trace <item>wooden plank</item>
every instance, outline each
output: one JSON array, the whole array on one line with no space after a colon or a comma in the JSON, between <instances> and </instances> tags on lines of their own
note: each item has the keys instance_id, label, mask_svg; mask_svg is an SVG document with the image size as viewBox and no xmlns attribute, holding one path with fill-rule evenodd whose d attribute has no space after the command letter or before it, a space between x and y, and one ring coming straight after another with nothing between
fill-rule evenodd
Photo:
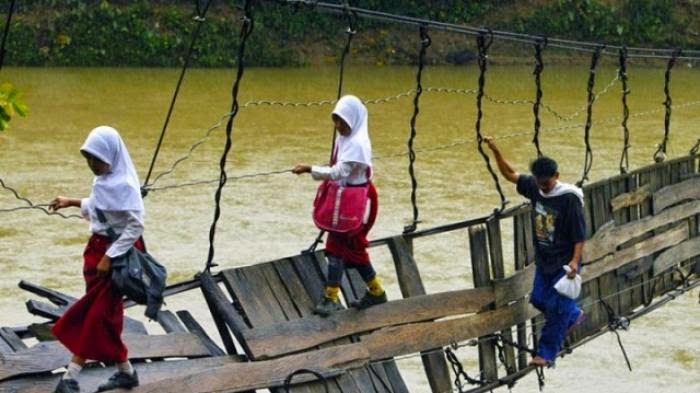
<instances>
[{"instance_id":1,"label":"wooden plank","mask_svg":"<svg viewBox=\"0 0 700 393\"><path fill-rule=\"evenodd\" d=\"M694 237L666 250L656 257L653 263L653 275L656 276L660 275L673 266L681 262L700 255L700 237Z\"/></svg>"},{"instance_id":2,"label":"wooden plank","mask_svg":"<svg viewBox=\"0 0 700 393\"><path fill-rule=\"evenodd\" d=\"M128 355L130 359L140 359L174 357L201 357L209 355L209 351L201 342L199 338L189 333L176 333L164 335L126 335L122 337L129 350ZM21 375L48 372L67 365L71 357L70 353L60 342L53 341L39 343L25 350L5 355L3 361L0 365L0 380Z\"/></svg>"},{"instance_id":3,"label":"wooden plank","mask_svg":"<svg viewBox=\"0 0 700 393\"><path fill-rule=\"evenodd\" d=\"M212 313L221 317L221 318L233 333L243 348L246 355L250 356L250 352L242 338L241 332L249 329L248 324L229 301L208 272L204 272L199 275L200 282L200 286L205 297L213 310Z\"/></svg>"},{"instance_id":4,"label":"wooden plank","mask_svg":"<svg viewBox=\"0 0 700 393\"><path fill-rule=\"evenodd\" d=\"M18 284L19 288L23 289L27 291L46 298L53 303L60 306L66 306L73 303L79 299L74 297L52 289L35 284L25 280L21 280Z\"/></svg>"},{"instance_id":5,"label":"wooden plank","mask_svg":"<svg viewBox=\"0 0 700 393\"><path fill-rule=\"evenodd\" d=\"M314 304L303 283L297 273L291 260L289 259L284 259L276 262L274 266L278 273L283 278L282 282L286 288L295 306L300 317L306 317L312 315Z\"/></svg>"},{"instance_id":6,"label":"wooden plank","mask_svg":"<svg viewBox=\"0 0 700 393\"><path fill-rule=\"evenodd\" d=\"M5 353L15 351L23 350L27 348L27 346L17 334L13 330L9 328L4 327L0 329L0 352Z\"/></svg>"},{"instance_id":7,"label":"wooden plank","mask_svg":"<svg viewBox=\"0 0 700 393\"><path fill-rule=\"evenodd\" d=\"M527 258L524 240L525 242L525 225L530 225L529 216L520 212L513 217L514 247L514 262L516 272L519 272L526 267ZM516 328L517 341L520 347L527 347L528 344L527 335L526 323L519 323ZM520 370L525 369L528 365L528 354L525 350L518 349L518 369ZM496 282L494 280L494 287L496 286Z\"/></svg>"},{"instance_id":8,"label":"wooden plank","mask_svg":"<svg viewBox=\"0 0 700 393\"><path fill-rule=\"evenodd\" d=\"M595 263L586 265L582 272L584 280L590 280L601 276L617 269L632 261L634 261L679 243L688 238L688 229L687 225L680 225L664 233L640 242L632 246L614 253Z\"/></svg>"},{"instance_id":9,"label":"wooden plank","mask_svg":"<svg viewBox=\"0 0 700 393\"><path fill-rule=\"evenodd\" d=\"M680 202L687 200L695 200L700 199L700 177L696 177L676 184L670 185L663 188L653 194L653 211L657 214L668 207Z\"/></svg>"},{"instance_id":10,"label":"wooden plank","mask_svg":"<svg viewBox=\"0 0 700 393\"><path fill-rule=\"evenodd\" d=\"M394 325L431 320L451 316L477 312L486 305L493 302L493 290L488 287L483 288L452 291L429 295L417 296L393 301L363 310L349 309L337 312L328 317L310 316L303 319L297 319L263 326L244 332L243 336L251 349L260 360L306 349L343 337Z\"/></svg>"},{"instance_id":11,"label":"wooden plank","mask_svg":"<svg viewBox=\"0 0 700 393\"><path fill-rule=\"evenodd\" d=\"M489 266L486 231L483 225L469 227L469 240L473 281L476 288L488 286L492 285ZM498 369L497 360L495 352L495 346L491 340L480 341L478 345L480 369L482 374L486 381L494 381L498 379Z\"/></svg>"},{"instance_id":12,"label":"wooden plank","mask_svg":"<svg viewBox=\"0 0 700 393\"><path fill-rule=\"evenodd\" d=\"M216 328L219 334L225 349L227 353L231 355L238 354L233 338L223 317L217 312L216 307L212 301L212 298L205 293L201 285L199 286L201 291L202 290L204 298L213 320ZM216 283L211 284L216 286Z\"/></svg>"},{"instance_id":13,"label":"wooden plank","mask_svg":"<svg viewBox=\"0 0 700 393\"><path fill-rule=\"evenodd\" d=\"M310 368L319 371L329 377L338 375L340 369L345 370L356 368L366 364L369 357L367 350L362 344L356 343L309 352L272 360L230 364L192 372L184 372L172 378L154 383L146 383L130 391L136 393L170 393L175 392L192 393L220 391L235 392L281 386L286 376L299 369ZM293 381L308 380L308 377L300 376Z\"/></svg>"},{"instance_id":14,"label":"wooden plank","mask_svg":"<svg viewBox=\"0 0 700 393\"><path fill-rule=\"evenodd\" d=\"M611 211L615 212L620 210L626 208L633 206L638 205L647 200L651 196L651 192L648 184L632 191L620 194L614 197L610 202Z\"/></svg>"},{"instance_id":15,"label":"wooden plank","mask_svg":"<svg viewBox=\"0 0 700 393\"><path fill-rule=\"evenodd\" d=\"M276 317L285 317L264 278L256 266L250 266L245 268L229 269L222 272L225 283L232 297L236 297L248 320L253 328L274 322Z\"/></svg>"},{"instance_id":16,"label":"wooden plank","mask_svg":"<svg viewBox=\"0 0 700 393\"><path fill-rule=\"evenodd\" d=\"M201 325L196 320L188 310L181 310L177 311L177 315L183 323L189 332L196 335L208 349L211 356L225 356L226 354L209 336Z\"/></svg>"},{"instance_id":17,"label":"wooden plank","mask_svg":"<svg viewBox=\"0 0 700 393\"><path fill-rule=\"evenodd\" d=\"M54 306L50 304L32 299L30 299L25 304L28 310L31 314L43 317L54 321L61 317L63 313L67 308ZM124 326L123 324L124 333L137 334L148 334L148 333L143 323L127 316L124 316Z\"/></svg>"},{"instance_id":18,"label":"wooden plank","mask_svg":"<svg viewBox=\"0 0 700 393\"><path fill-rule=\"evenodd\" d=\"M503 279L505 275L502 247L502 242L500 222L500 218L495 216L488 219L486 223L486 227L488 236L489 253L493 275L493 279ZM516 371L515 362L515 352L512 346L508 345L503 348L505 360L504 360L507 373ZM512 332L510 327L501 331L501 335L508 341L512 341ZM496 308L502 305L496 303Z\"/></svg>"},{"instance_id":19,"label":"wooden plank","mask_svg":"<svg viewBox=\"0 0 700 393\"><path fill-rule=\"evenodd\" d=\"M180 375L184 372L192 372L203 371L232 363L236 363L241 360L236 357L229 357L205 358L183 360L165 361L146 363L134 363L134 367L138 372L141 384L149 384L169 379L176 375ZM33 375L21 378L8 380L0 383L0 392L25 393L40 393L53 392L62 374L53 374ZM79 374L78 381L83 392L93 392L114 373L114 368L88 367Z\"/></svg>"},{"instance_id":20,"label":"wooden plank","mask_svg":"<svg viewBox=\"0 0 700 393\"><path fill-rule=\"evenodd\" d=\"M527 295L531 292L535 273L535 264L530 264L508 277L503 279L493 279L494 297L496 308L507 304L512 301L517 300Z\"/></svg>"},{"instance_id":21,"label":"wooden plank","mask_svg":"<svg viewBox=\"0 0 700 393\"><path fill-rule=\"evenodd\" d=\"M407 242L406 238L402 236L396 236L391 238L388 244L394 263L401 292L403 297L407 298L426 294L419 270L412 254L412 243ZM441 351L436 351L421 356L424 369L433 393L443 392L451 389L452 385L449 371L444 353Z\"/></svg>"},{"instance_id":22,"label":"wooden plank","mask_svg":"<svg viewBox=\"0 0 700 393\"><path fill-rule=\"evenodd\" d=\"M700 214L700 201L693 201L667 209L656 215L652 216L648 216L633 222L618 226L610 225L599 231L590 239L584 245L584 261L589 263L594 261L614 252L617 246L629 240L642 235L661 226L671 224L687 218L696 214Z\"/></svg>"},{"instance_id":23,"label":"wooden plank","mask_svg":"<svg viewBox=\"0 0 700 393\"><path fill-rule=\"evenodd\" d=\"M184 333L188 330L184 327L175 314L168 310L160 310L157 316L157 320L166 333Z\"/></svg>"},{"instance_id":24,"label":"wooden plank","mask_svg":"<svg viewBox=\"0 0 700 393\"><path fill-rule=\"evenodd\" d=\"M321 274L316 262L314 254L303 254L291 258L293 263L293 264L301 280L304 285L313 304L315 304L320 300L323 295L325 278Z\"/></svg>"}]
</instances>

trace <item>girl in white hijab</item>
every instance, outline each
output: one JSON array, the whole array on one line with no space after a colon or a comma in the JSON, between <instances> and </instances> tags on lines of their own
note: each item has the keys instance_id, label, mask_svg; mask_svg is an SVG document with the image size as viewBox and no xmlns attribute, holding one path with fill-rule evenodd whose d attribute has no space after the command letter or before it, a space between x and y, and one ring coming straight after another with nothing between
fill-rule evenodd
<instances>
[{"instance_id":1,"label":"girl in white hijab","mask_svg":"<svg viewBox=\"0 0 700 393\"><path fill-rule=\"evenodd\" d=\"M341 234L329 231L326 243L326 252L329 263L329 270L324 293L314 311L321 316L326 316L343 308L339 299L339 287L345 268L356 268L367 284L367 292L358 302L351 302L351 306L361 309L388 301L385 292L373 268L367 251L368 241L366 237L376 218L378 209L378 201L377 192L372 182L372 149L368 131L368 114L366 108L359 98L347 94L338 101L331 115L337 133L331 166L312 166L298 163L291 171L296 174L310 173L314 180L333 180L342 186L368 184L368 208L360 232L352 234Z\"/></svg>"},{"instance_id":2,"label":"girl in white hijab","mask_svg":"<svg viewBox=\"0 0 700 393\"><path fill-rule=\"evenodd\" d=\"M81 199L59 196L53 200L50 206L54 211L67 207L79 207L84 218L89 221L92 234L84 253L83 275L86 282L86 294L71 306L56 323L52 331L58 340L71 351L73 357L55 392L64 393L80 392L77 377L87 359L117 363L118 370L98 391L122 387L127 388L138 386L138 377L127 356L127 349L121 338L124 312L121 294L114 290L108 274L111 266L111 259L123 255L133 246L144 251L142 239L144 206L140 192L138 176L126 147L118 132L113 127L101 126L92 130L80 150L95 176L90 197ZM120 236L113 243L106 233L109 226ZM107 220L105 224L98 219L97 209L102 210Z\"/></svg>"}]
</instances>

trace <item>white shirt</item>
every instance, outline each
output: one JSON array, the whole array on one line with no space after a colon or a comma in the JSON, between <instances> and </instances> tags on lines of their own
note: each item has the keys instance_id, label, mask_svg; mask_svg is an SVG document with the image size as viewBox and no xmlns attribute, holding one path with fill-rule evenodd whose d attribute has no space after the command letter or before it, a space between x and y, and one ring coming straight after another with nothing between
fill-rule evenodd
<instances>
[{"instance_id":1,"label":"white shirt","mask_svg":"<svg viewBox=\"0 0 700 393\"><path fill-rule=\"evenodd\" d=\"M85 198L81 200L81 213L84 218L90 222L90 229L92 233L108 236L107 229L110 226L118 236L118 239L112 243L105 254L111 258L120 256L126 253L142 235L144 229L143 216L141 211L128 210L114 211L103 210L107 223L100 222L95 209L94 203L92 198Z\"/></svg>"},{"instance_id":2,"label":"white shirt","mask_svg":"<svg viewBox=\"0 0 700 393\"><path fill-rule=\"evenodd\" d=\"M363 184L369 181L367 174L369 166L361 162L341 161L331 167L327 166L312 166L311 171L312 178L316 180L321 180L332 179L342 186Z\"/></svg>"}]
</instances>

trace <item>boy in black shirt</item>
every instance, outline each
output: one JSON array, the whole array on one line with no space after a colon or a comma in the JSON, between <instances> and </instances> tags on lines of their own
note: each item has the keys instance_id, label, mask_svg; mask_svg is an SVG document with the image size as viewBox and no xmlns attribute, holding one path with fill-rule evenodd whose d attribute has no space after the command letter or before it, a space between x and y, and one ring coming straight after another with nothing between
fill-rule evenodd
<instances>
[{"instance_id":1,"label":"boy in black shirt","mask_svg":"<svg viewBox=\"0 0 700 393\"><path fill-rule=\"evenodd\" d=\"M541 333L537 354L530 363L539 367L552 364L568 331L585 320L583 311L579 308L574 300L561 295L554 289L554 284L566 274L572 279L580 269L581 256L585 234L585 222L583 214L583 194L580 189L570 184L558 182L559 175L556 162L550 158L540 157L531 163L532 176L518 174L504 158L491 137L486 137L485 141L493 153L501 173L507 180L517 185L517 191L530 200L533 208L536 258L536 271L530 301L535 307L544 313L546 321ZM563 268L567 264L572 271L567 274Z\"/></svg>"}]
</instances>

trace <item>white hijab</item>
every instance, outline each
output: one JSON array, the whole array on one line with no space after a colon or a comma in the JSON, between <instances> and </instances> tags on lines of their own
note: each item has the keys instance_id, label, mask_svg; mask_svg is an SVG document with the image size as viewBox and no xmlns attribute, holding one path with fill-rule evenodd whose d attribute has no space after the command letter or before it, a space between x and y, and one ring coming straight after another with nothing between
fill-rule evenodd
<instances>
[{"instance_id":1,"label":"white hijab","mask_svg":"<svg viewBox=\"0 0 700 393\"><path fill-rule=\"evenodd\" d=\"M91 199L97 208L107 211L132 211L143 212L144 206L140 191L140 185L137 173L126 147L117 130L108 126L100 126L91 131L80 150L90 154L111 166L107 174L94 177Z\"/></svg>"},{"instance_id":2,"label":"white hijab","mask_svg":"<svg viewBox=\"0 0 700 393\"><path fill-rule=\"evenodd\" d=\"M339 134L336 140L337 162L348 161L363 163L371 167L372 151L371 144L368 133L368 113L366 108L359 98L351 95L347 95L340 98L335 107L332 113L343 119L351 129L351 133L347 136L343 136Z\"/></svg>"},{"instance_id":3,"label":"white hijab","mask_svg":"<svg viewBox=\"0 0 700 393\"><path fill-rule=\"evenodd\" d=\"M539 190L541 196L546 198L550 198L566 194L567 193L573 193L580 201L582 206L584 206L584 198L583 191L578 187L572 184L557 181L554 187L547 193L545 193L541 190Z\"/></svg>"}]
</instances>

